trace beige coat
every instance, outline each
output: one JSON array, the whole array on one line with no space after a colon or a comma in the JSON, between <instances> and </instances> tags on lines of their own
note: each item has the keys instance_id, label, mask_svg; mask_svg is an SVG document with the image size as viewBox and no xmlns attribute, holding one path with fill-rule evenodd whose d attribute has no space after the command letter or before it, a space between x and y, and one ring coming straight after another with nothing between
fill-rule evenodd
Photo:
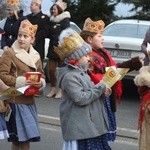
<instances>
[{"instance_id":1,"label":"beige coat","mask_svg":"<svg viewBox=\"0 0 150 150\"><path fill-rule=\"evenodd\" d=\"M26 72L32 72L37 71L42 73L42 77L41 81L43 82L43 87L45 86L45 82L44 78L45 78L39 54L36 50L35 51L31 45L29 52L29 53L24 50L19 48L17 41L11 46L13 47L5 51L4 52L0 60L0 79L2 79L7 86L19 88L20 87L25 86L25 80L26 80L25 76ZM34 102L34 98L33 96L29 96L21 95L22 96L15 97L12 99L10 100L13 101L15 103L32 103Z\"/></svg>"},{"instance_id":2,"label":"beige coat","mask_svg":"<svg viewBox=\"0 0 150 150\"><path fill-rule=\"evenodd\" d=\"M142 127L140 132L142 133L140 133L139 142L139 150L150 150L150 105L148 105L147 109L145 111L144 119L142 123Z\"/></svg>"},{"instance_id":3,"label":"beige coat","mask_svg":"<svg viewBox=\"0 0 150 150\"><path fill-rule=\"evenodd\" d=\"M150 150L150 96L147 100L146 104L144 105L148 104L147 107L144 107L144 116L140 131L139 144L139 150ZM150 66L144 66L139 70L139 74L137 75L136 76L134 80L135 84L141 88L146 86L147 87L145 91L142 91L142 93L145 93L145 94L141 95L141 93L139 93L142 97L148 92L149 92L150 88Z\"/></svg>"}]
</instances>

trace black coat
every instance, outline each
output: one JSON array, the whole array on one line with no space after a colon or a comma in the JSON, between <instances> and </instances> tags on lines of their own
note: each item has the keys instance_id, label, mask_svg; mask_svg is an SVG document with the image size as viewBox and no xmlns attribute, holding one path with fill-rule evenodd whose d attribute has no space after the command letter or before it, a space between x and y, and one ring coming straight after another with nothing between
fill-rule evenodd
<instances>
[{"instance_id":1,"label":"black coat","mask_svg":"<svg viewBox=\"0 0 150 150\"><path fill-rule=\"evenodd\" d=\"M27 15L28 20L33 24L36 25L38 25L38 27L35 38L35 42L33 46L35 49L36 50L38 51L42 60L44 59L45 55L45 39L47 36L47 32L49 32L49 17L41 12L37 14L36 15L32 14Z\"/></svg>"},{"instance_id":2,"label":"black coat","mask_svg":"<svg viewBox=\"0 0 150 150\"><path fill-rule=\"evenodd\" d=\"M2 35L1 45L2 49L4 46L7 46L11 47L11 46L17 38L18 32L20 25L21 21L27 18L24 16L23 15L23 11L21 10L18 14L19 19L18 20L14 17L16 16L10 17L9 16L6 20L4 27L5 34Z\"/></svg>"},{"instance_id":3,"label":"black coat","mask_svg":"<svg viewBox=\"0 0 150 150\"><path fill-rule=\"evenodd\" d=\"M48 52L47 57L50 59L55 60L59 60L59 58L55 52L54 51L54 46L58 46L59 34L60 36L61 31L69 27L70 27L70 13L68 12L62 12L64 13L60 14L61 16L59 22L58 20L56 21L55 19L50 21L49 30L49 36L50 40Z\"/></svg>"}]
</instances>

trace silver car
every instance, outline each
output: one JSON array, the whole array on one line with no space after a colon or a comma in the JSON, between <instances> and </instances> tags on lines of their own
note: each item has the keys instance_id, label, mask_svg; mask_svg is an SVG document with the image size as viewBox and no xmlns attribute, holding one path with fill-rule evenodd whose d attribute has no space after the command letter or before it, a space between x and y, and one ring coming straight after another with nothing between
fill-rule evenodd
<instances>
[{"instance_id":1,"label":"silver car","mask_svg":"<svg viewBox=\"0 0 150 150\"><path fill-rule=\"evenodd\" d=\"M108 50L109 50L112 56L117 63L119 63L127 60L133 57L138 56L139 56L144 58L144 54L141 51L141 45L147 31L150 25L150 21L137 20L133 20L127 19L129 20L120 20L113 22L107 26L105 28L103 33L104 39L104 47ZM137 73L136 71L132 71L125 77L128 78L133 78Z\"/></svg>"}]
</instances>

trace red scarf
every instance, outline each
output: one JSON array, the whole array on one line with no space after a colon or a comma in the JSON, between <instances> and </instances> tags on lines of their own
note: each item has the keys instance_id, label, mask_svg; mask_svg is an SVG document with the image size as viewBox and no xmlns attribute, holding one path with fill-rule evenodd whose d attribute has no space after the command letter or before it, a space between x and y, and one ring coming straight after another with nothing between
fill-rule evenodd
<instances>
[{"instance_id":1,"label":"red scarf","mask_svg":"<svg viewBox=\"0 0 150 150\"><path fill-rule=\"evenodd\" d=\"M148 105L150 104L150 92L148 89L147 94L146 92L142 98L142 101L140 105L140 109L138 123L138 129L141 129L143 120L144 120L144 115Z\"/></svg>"},{"instance_id":2,"label":"red scarf","mask_svg":"<svg viewBox=\"0 0 150 150\"><path fill-rule=\"evenodd\" d=\"M96 84L103 78L105 72L97 72L98 69L110 66L113 66L117 67L116 63L114 61L108 51L104 49L101 50L105 57L101 56L101 55L98 51L94 50L89 54L91 58L92 58L90 67L88 71L88 73L90 76L93 82ZM115 90L115 92L116 98L119 104L120 102L120 98L122 94L122 85L121 81L117 81L115 85L114 84ZM109 65L108 62L105 61L107 60L109 61Z\"/></svg>"}]
</instances>

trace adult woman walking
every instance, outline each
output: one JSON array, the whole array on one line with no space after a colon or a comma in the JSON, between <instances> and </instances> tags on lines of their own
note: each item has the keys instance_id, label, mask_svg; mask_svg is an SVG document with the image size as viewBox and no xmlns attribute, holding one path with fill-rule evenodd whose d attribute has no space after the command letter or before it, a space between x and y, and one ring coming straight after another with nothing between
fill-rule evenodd
<instances>
[{"instance_id":1,"label":"adult woman walking","mask_svg":"<svg viewBox=\"0 0 150 150\"><path fill-rule=\"evenodd\" d=\"M21 21L25 19L27 17L23 16L23 12L24 11L20 10L19 5L19 0L7 0L6 8L8 13L8 16L5 23L4 28L5 34L2 35L1 46L1 48L5 50L9 48L14 42L17 39L18 31Z\"/></svg>"},{"instance_id":2,"label":"adult woman walking","mask_svg":"<svg viewBox=\"0 0 150 150\"><path fill-rule=\"evenodd\" d=\"M67 4L61 0L58 0L50 9L51 14L50 21L50 32L49 34L50 38L50 42L47 56L49 59L49 65L50 83L50 91L47 96L48 97L56 96L54 97L56 98L60 98L62 94L60 89L59 88L57 92L56 85L56 67L59 65L60 61L59 57L58 56L54 51L54 46L57 46L58 44L58 38L62 30L63 30L69 27L70 25L70 13L67 11L64 10L67 8Z\"/></svg>"}]
</instances>

